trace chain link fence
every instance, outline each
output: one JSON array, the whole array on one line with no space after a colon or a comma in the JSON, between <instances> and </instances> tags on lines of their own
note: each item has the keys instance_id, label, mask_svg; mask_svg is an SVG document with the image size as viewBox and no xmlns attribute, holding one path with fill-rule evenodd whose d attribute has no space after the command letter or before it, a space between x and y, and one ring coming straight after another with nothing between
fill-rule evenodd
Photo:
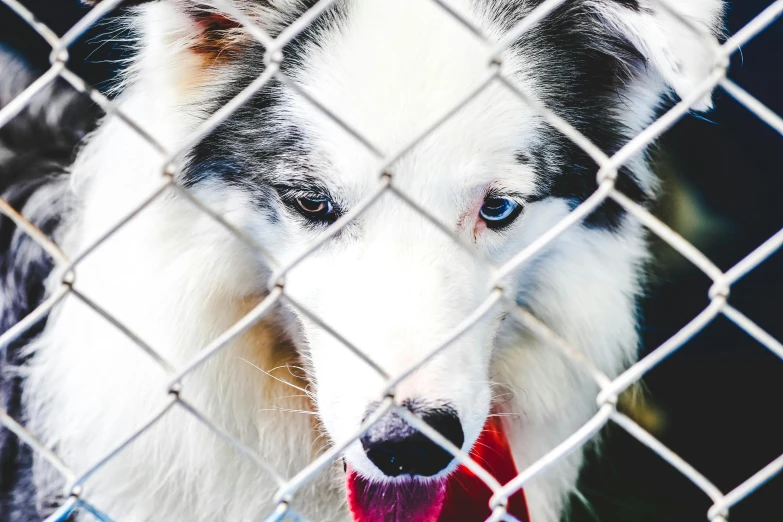
<instances>
[{"instance_id":1,"label":"chain link fence","mask_svg":"<svg viewBox=\"0 0 783 522\"><path fill-rule=\"evenodd\" d=\"M60 38L17 0L1 0L51 46L50 68L0 111L0 128L11 120L45 87L60 77L108 113L119 118L152 145L165 160L158 187L137 207L84 250L70 257L14 208L0 198L0 210L49 254L63 275L60 286L29 315L0 335L0 351L25 334L69 294L82 301L134 341L169 377L168 402L139 429L87 470L78 474L6 412L0 409L0 425L14 433L54 467L68 483L66 501L47 521L65 520L74 509L82 508L100 520L112 520L89 502L89 492L82 489L83 483L175 407L186 411L277 480L276 508L265 520L300 519L288 503L307 482L337 459L348 445L363 435L380 417L393 410L478 476L493 491L490 521L516 520L506 512L507 499L558 460L586 444L607 424L614 423L650 449L697 486L713 502L706 515L712 522L726 522L731 508L783 470L783 454L730 491L724 491L617 408L618 397L721 314L777 356L783 359L783 345L728 302L732 286L772 255L783 243L782 229L728 270L723 272L697 248L615 187L619 168L680 120L703 96L718 87L783 137L783 119L727 77L729 58L783 13L783 0L776 0L722 44L709 34L702 33L679 14L675 2L655 2L696 35L715 60L711 72L697 88L609 157L576 129L501 74L502 55L516 40L568 0L545 0L498 41L491 39L446 0L428 0L442 8L444 17L452 17L478 37L486 52L486 69L478 86L424 131L392 154L385 154L367 138L283 75L281 66L287 45L338 0L321 0L273 38L227 2L215 2L266 48L266 70L237 96L205 120L186 141L181 150L168 150L114 103L69 69L69 49L90 27L121 4L122 0L103 0ZM503 85L551 125L585 151L599 167L596 177L599 188L570 214L503 265L496 266L482 259L496 283L482 303L424 358L399 375L389 375L357 347L286 294L285 275L385 194L394 195L458 243L462 241L395 185L395 163L490 85ZM342 216L301 254L283 265L274 260L274 256L175 181L182 154L205 137L274 78L308 100L383 162L375 189L349 212ZM508 296L498 281L535 255L569 227L575 226L610 198L704 273L713 282L702 311L674 335L613 380L593 365L577 346L572 345ZM478 463L394 399L396 386L450 345L500 302L520 323L588 371L600 388L596 415L537 462L506 484L500 484ZM293 477L283 476L244 444L205 417L185 397L184 379L285 300L331 334L386 380L386 392L377 398L381 404L350 440L339 441ZM180 368L172 364L153 346L147 345L131 330L73 285L80 262L157 198L172 192L187 199L263 257L273 269L266 298L233 326L202 349L190 362Z\"/></svg>"}]
</instances>

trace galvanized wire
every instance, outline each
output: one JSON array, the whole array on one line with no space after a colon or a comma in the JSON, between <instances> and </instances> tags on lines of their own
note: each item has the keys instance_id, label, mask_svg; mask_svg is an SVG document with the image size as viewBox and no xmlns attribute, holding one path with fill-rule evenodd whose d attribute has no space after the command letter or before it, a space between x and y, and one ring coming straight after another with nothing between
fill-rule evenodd
<instances>
[{"instance_id":1,"label":"galvanized wire","mask_svg":"<svg viewBox=\"0 0 783 522\"><path fill-rule=\"evenodd\" d=\"M777 0L722 44L683 16L670 0L654 1L702 43L713 59L712 70L687 96L609 156L587 137L504 75L501 69L505 55L513 44L563 4L566 0L544 0L498 40L492 40L450 0L430 0L476 37L476 43L486 54L486 71L477 71L478 85L398 150L387 153L318 99L318 92L306 92L281 71L287 45L333 6L336 0L320 0L274 37L254 22L252 16L229 0L214 1L266 49L265 70L242 91L203 122L177 150L169 150L146 129L68 68L68 48L102 17L121 4L121 0L104 0L60 38L17 0L0 0L51 47L50 68L0 111L0 128L17 116L40 92L60 77L126 125L161 154L161 182L128 213L72 258L10 204L0 198L0 212L9 218L50 256L62 276L62 284L28 316L0 335L0 351L25 334L69 294L83 302L129 338L157 364L170 380L167 388L161 392L165 404L140 427L79 476L6 411L0 410L0 423L52 465L68 484L66 500L48 521L65 520L74 509L83 509L100 520L110 520L98 507L89 504L89 491L83 490L85 480L109 462L176 407L204 425L274 478L278 486L275 508L266 520L304 520L288 506L299 490L324 469L383 416L393 410L475 473L492 491L490 520L516 520L505 510L509 497L552 465L590 441L601 428L610 422L622 428L695 484L713 503L706 516L713 522L726 521L731 508L783 470L783 455L728 493L722 492L702 473L617 409L617 397L696 335L720 313L776 355L783 358L783 344L729 303L730 288L783 246L783 229L725 273L698 249L615 186L619 168L651 144L692 109L707 94L718 86L753 114L783 136L783 119L727 77L729 57L783 14L783 0ZM467 248L484 265L492 282L483 301L423 358L398 375L391 375L305 306L285 293L286 274L388 193L410 207L456 243L465 246L458 236L394 184L394 164L491 85L501 85L595 161L597 188L583 203L499 268ZM273 79L289 87L350 135L382 163L376 187L309 246L285 264L177 182L178 168L191 147L219 126ZM610 198L714 281L703 310L677 333L613 380L593 365L585 353L503 293L502 280L512 272L541 253L548 244L587 217ZM218 353L283 301L301 312L356 354L387 383L378 408L349 439L337 442L294 476L287 478L185 400L184 378ZM467 453L453 445L421 419L395 402L394 392L397 385L467 332L492 308L502 304L532 334L558 350L564 358L585 371L598 385L597 412L589 421L505 485L500 483ZM269 292L258 305L179 368L89 296L76 288L77 272L83 260L169 190L186 199L261 256L273 270L268 282Z\"/></svg>"}]
</instances>

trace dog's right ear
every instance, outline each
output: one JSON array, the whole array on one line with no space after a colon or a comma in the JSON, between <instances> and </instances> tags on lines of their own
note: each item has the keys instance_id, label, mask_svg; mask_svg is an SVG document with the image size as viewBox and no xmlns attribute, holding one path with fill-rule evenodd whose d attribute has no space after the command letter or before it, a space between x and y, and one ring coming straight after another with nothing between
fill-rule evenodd
<instances>
[{"instance_id":1,"label":"dog's right ear","mask_svg":"<svg viewBox=\"0 0 783 522\"><path fill-rule=\"evenodd\" d=\"M599 16L610 30L619 34L636 48L646 59L641 73L659 78L666 87L682 98L690 94L712 71L714 59L713 51L706 45L705 39L721 35L723 24L724 0L597 0L591 2ZM694 107L697 111L711 108L711 95L707 94Z\"/></svg>"}]
</instances>

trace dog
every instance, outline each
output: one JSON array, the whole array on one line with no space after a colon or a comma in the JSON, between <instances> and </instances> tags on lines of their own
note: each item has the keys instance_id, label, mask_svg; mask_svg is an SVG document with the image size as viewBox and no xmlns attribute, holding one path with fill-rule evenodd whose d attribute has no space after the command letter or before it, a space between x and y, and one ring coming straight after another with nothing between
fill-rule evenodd
<instances>
[{"instance_id":1,"label":"dog","mask_svg":"<svg viewBox=\"0 0 783 522\"><path fill-rule=\"evenodd\" d=\"M509 308L520 305L577 348L604 374L615 377L638 357L638 300L644 291L649 251L642 225L610 200L497 282L485 259L500 266L541 236L596 190L598 167L588 154L555 128L509 86L487 77L493 67L516 88L569 123L609 155L649 125L669 102L693 94L712 69L712 58L700 35L720 35L723 9L721 0L677 0L670 9L653 0L574 0L557 7L493 59L489 49L540 4L539 0L456 0L448 4L489 40L488 44L436 2L421 0L341 0L321 14L279 53L268 53L242 20L276 37L315 4L309 0L253 0L230 3L161 0L133 6L119 23L131 34L135 51L116 89L116 105L146 136L116 114L102 115L60 82L44 90L3 130L0 154L2 196L72 257L86 250L141 204L146 206L68 269L54 262L34 240L6 220L1 223L2 329L10 328L66 283L73 289L40 326L6 348L3 370L3 406L78 474L87 471L140 428L148 428L84 481L81 497L114 519L126 521L262 520L275 509L278 485L272 476L170 397L172 369L181 369L274 292L284 292L266 314L181 380L175 394L216 427L242 443L282 476L290 479L331 446L354 439L388 394L387 379L346 346L353 345L390 377L406 372L452 334L498 288L509 298L492 304L479 320L393 388L394 401L423 419L454 445L469 453L492 419L501 427L518 470L524 470L587 422L597 412L595 380L554 345L523 328ZM395 413L388 413L292 496L290 506L308 521L350 521L345 476L387 488L436 488L457 470L457 462ZM0 441L7 480L1 506L11 521L41 520L63 501L64 480L49 464L6 433ZM587 450L579 449L524 486L531 521L554 522L566 515ZM619 168L616 187L642 206L653 202L659 187L643 152ZM201 124L273 66L288 79L272 78L206 135L192 141ZM3 54L0 101L7 104L33 77L7 53ZM380 182L392 186L309 255L315 241L377 190ZM429 520L404 503L387 520ZM215 219L168 182L177 184L223 219ZM429 133L428 128L473 93L472 98ZM704 112L712 106L707 93L692 108ZM378 497L359 498L371 512Z\"/></svg>"}]
</instances>

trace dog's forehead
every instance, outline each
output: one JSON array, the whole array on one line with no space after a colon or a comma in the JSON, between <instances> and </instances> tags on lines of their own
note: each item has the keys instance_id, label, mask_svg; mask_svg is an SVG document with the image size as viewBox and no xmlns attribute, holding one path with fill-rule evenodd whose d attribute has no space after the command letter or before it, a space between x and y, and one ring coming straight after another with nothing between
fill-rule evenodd
<instances>
[{"instance_id":1,"label":"dog's forehead","mask_svg":"<svg viewBox=\"0 0 783 522\"><path fill-rule=\"evenodd\" d=\"M474 185L508 177L524 183L530 180L520 173L530 170L517 161L518 153L535 135L540 124L529 107L493 76L488 46L433 2L417 0L376 0L353 3L340 20L320 37L318 43L303 50L301 65L291 72L299 85L382 153L380 158L307 100L291 95L287 105L293 119L304 129L341 179L374 180L385 159L411 146L393 170L402 183L413 184L425 181L431 186L439 176L448 182Z\"/></svg>"}]
</instances>

